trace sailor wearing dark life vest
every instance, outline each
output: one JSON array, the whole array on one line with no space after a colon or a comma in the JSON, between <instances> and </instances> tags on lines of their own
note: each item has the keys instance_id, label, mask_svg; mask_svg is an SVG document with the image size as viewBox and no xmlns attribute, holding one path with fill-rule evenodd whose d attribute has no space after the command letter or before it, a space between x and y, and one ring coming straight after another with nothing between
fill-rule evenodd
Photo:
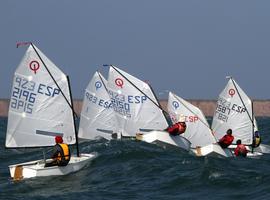
<instances>
[{"instance_id":1,"label":"sailor wearing dark life vest","mask_svg":"<svg viewBox=\"0 0 270 200\"><path fill-rule=\"evenodd\" d=\"M56 145L54 146L54 150L52 156L50 157L54 160L52 162L48 163L45 164L45 167L56 166L65 166L69 163L70 159L70 152L69 148L67 144L63 143L63 140L61 136L56 136L55 139Z\"/></svg>"},{"instance_id":2,"label":"sailor wearing dark life vest","mask_svg":"<svg viewBox=\"0 0 270 200\"><path fill-rule=\"evenodd\" d=\"M258 131L257 132L256 130L254 135L252 147L254 148L258 147L261 143L261 137Z\"/></svg>"},{"instance_id":3,"label":"sailor wearing dark life vest","mask_svg":"<svg viewBox=\"0 0 270 200\"><path fill-rule=\"evenodd\" d=\"M186 116L182 115L179 117L179 121L166 129L170 135L175 136L179 135L185 132L186 128L185 117Z\"/></svg>"},{"instance_id":4,"label":"sailor wearing dark life vest","mask_svg":"<svg viewBox=\"0 0 270 200\"><path fill-rule=\"evenodd\" d=\"M232 129L228 129L226 133L226 135L225 135L220 139L218 143L222 148L226 148L231 145L234 139L234 136L232 134Z\"/></svg>"},{"instance_id":5,"label":"sailor wearing dark life vest","mask_svg":"<svg viewBox=\"0 0 270 200\"><path fill-rule=\"evenodd\" d=\"M234 151L235 156L239 156L246 157L247 156L247 152L248 152L246 148L242 143L241 145L241 140L237 140L237 146Z\"/></svg>"}]
</instances>

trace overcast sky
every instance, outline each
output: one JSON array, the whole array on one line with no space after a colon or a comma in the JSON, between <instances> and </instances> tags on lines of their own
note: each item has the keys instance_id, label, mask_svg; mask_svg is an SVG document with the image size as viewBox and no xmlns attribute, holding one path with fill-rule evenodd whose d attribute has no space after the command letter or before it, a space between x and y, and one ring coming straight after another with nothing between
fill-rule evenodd
<instances>
[{"instance_id":1,"label":"overcast sky","mask_svg":"<svg viewBox=\"0 0 270 200\"><path fill-rule=\"evenodd\" d=\"M16 48L16 42L21 41L31 41L64 72L70 76L74 98L82 98L84 90L96 70L100 70L106 77L108 68L101 66L105 64L113 64L123 70L143 80L148 80L160 98L165 98L169 90L184 98L191 99L216 99L227 83L226 76L231 75L252 99L270 99L270 1L238 0L213 0L209 1L201 0L133 0L49 0L43 1L31 0L0 0L0 42L0 98L10 98L13 74L25 52L26 47Z\"/></svg>"}]
</instances>

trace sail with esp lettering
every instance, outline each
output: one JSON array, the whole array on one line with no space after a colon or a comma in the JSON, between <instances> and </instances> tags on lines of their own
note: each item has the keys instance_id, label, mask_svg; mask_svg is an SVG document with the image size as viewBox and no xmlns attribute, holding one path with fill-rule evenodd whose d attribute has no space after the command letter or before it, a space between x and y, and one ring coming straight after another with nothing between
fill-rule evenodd
<instances>
[{"instance_id":1,"label":"sail with esp lettering","mask_svg":"<svg viewBox=\"0 0 270 200\"><path fill-rule=\"evenodd\" d=\"M249 145L252 144L254 132L258 129L256 120L254 116L253 109L253 105L251 100L246 94L240 87L232 77L230 77L228 82L226 86L220 94L218 98L216 110L214 116L213 115L212 129L218 140L225 135L228 129L232 129L233 134L234 138L234 144L239 139L241 139L243 144Z\"/></svg>"},{"instance_id":2,"label":"sail with esp lettering","mask_svg":"<svg viewBox=\"0 0 270 200\"><path fill-rule=\"evenodd\" d=\"M32 43L28 48L14 74L9 108L8 117L8 122L6 136L5 146L9 148L22 147L34 147L51 146L55 144L54 137L58 135L62 136L65 143L70 144L74 144L76 141L73 114L71 107L71 97L68 80L66 75L48 58L35 46Z\"/></svg>"},{"instance_id":3,"label":"sail with esp lettering","mask_svg":"<svg viewBox=\"0 0 270 200\"><path fill-rule=\"evenodd\" d=\"M212 134L211 130L205 117L201 110L197 107L188 102L175 94L171 92L169 92L168 102L167 107L169 113L173 121L176 123L179 119L181 115L185 118L185 122L187 126L186 131L182 134L180 134L191 142L191 146L192 148L201 147L211 144L216 143L216 139L215 138Z\"/></svg>"},{"instance_id":4,"label":"sail with esp lettering","mask_svg":"<svg viewBox=\"0 0 270 200\"><path fill-rule=\"evenodd\" d=\"M81 113L79 131L79 135L78 133L79 138L88 139L97 139L101 137L107 139L112 139L112 134L116 132L117 127L117 123L115 115L111 102L109 94L107 92L107 81L99 72L95 72L95 73L88 85L85 91L84 96L83 104Z\"/></svg>"},{"instance_id":5,"label":"sail with esp lettering","mask_svg":"<svg viewBox=\"0 0 270 200\"><path fill-rule=\"evenodd\" d=\"M118 126L117 132L121 133L123 137L124 136L134 136L138 133L146 133L153 130L164 130L168 125L167 121L153 92L151 88L147 83L142 81L135 77L114 66L110 66L108 78L108 92L111 98L112 105L116 115Z\"/></svg>"}]
</instances>

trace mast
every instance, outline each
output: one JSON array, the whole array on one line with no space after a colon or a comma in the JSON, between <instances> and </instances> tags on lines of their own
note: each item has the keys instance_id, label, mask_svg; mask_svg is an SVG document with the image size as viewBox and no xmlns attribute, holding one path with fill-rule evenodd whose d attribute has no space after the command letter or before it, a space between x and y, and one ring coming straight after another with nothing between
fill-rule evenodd
<instances>
[{"instance_id":1,"label":"mast","mask_svg":"<svg viewBox=\"0 0 270 200\"><path fill-rule=\"evenodd\" d=\"M79 150L78 137L78 133L76 127L75 116L77 120L77 116L74 110L73 104L73 100L72 95L70 84L69 76L66 76L67 78L69 89L70 94L70 98L71 104L72 112L74 127L75 135L76 143L77 157L79 157L80 153L79 155Z\"/></svg>"},{"instance_id":2,"label":"mast","mask_svg":"<svg viewBox=\"0 0 270 200\"><path fill-rule=\"evenodd\" d=\"M252 123L253 121L252 125L253 123L252 129L252 133L253 137L251 138L253 138L251 147L252 149L252 154L254 150L253 143L255 137L254 128L255 128L254 125L255 127L254 122L254 116L253 105L253 101L251 101L252 115L252 120L253 118Z\"/></svg>"}]
</instances>

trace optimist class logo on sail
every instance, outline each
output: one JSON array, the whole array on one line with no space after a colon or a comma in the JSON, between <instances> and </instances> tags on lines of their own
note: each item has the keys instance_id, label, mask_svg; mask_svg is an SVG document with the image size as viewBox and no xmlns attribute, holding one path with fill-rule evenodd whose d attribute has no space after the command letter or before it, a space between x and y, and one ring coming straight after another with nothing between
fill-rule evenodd
<instances>
[{"instance_id":1,"label":"optimist class logo on sail","mask_svg":"<svg viewBox=\"0 0 270 200\"><path fill-rule=\"evenodd\" d=\"M40 65L38 61L34 60L29 63L29 67L33 72L34 70L35 75L36 74L40 67Z\"/></svg>"},{"instance_id":2,"label":"optimist class logo on sail","mask_svg":"<svg viewBox=\"0 0 270 200\"><path fill-rule=\"evenodd\" d=\"M102 83L100 81L96 81L95 84L96 91L100 88L102 87Z\"/></svg>"},{"instance_id":3,"label":"optimist class logo on sail","mask_svg":"<svg viewBox=\"0 0 270 200\"><path fill-rule=\"evenodd\" d=\"M123 88L124 82L121 78L116 78L115 81L116 86L117 86L121 88Z\"/></svg>"},{"instance_id":4,"label":"optimist class logo on sail","mask_svg":"<svg viewBox=\"0 0 270 200\"><path fill-rule=\"evenodd\" d=\"M172 106L175 108L173 109L178 109L180 105L179 104L177 101L173 101L172 104Z\"/></svg>"},{"instance_id":5,"label":"optimist class logo on sail","mask_svg":"<svg viewBox=\"0 0 270 200\"><path fill-rule=\"evenodd\" d=\"M233 89L231 89L228 91L230 96L233 97L235 94L235 90Z\"/></svg>"}]
</instances>

